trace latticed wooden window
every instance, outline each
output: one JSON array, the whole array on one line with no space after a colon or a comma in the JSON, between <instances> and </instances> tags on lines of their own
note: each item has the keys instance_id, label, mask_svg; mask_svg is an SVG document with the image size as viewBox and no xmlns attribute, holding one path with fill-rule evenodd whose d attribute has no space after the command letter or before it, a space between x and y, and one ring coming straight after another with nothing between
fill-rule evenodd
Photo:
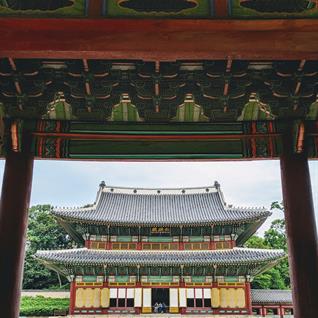
<instances>
[{"instance_id":1,"label":"latticed wooden window","mask_svg":"<svg viewBox=\"0 0 318 318\"><path fill-rule=\"evenodd\" d=\"M144 236L150 236L150 232L151 232L150 228L145 227L141 227L140 232L141 235Z\"/></svg>"},{"instance_id":2,"label":"latticed wooden window","mask_svg":"<svg viewBox=\"0 0 318 318\"><path fill-rule=\"evenodd\" d=\"M232 234L232 225L225 225L224 228L223 234L228 235Z\"/></svg>"},{"instance_id":3,"label":"latticed wooden window","mask_svg":"<svg viewBox=\"0 0 318 318\"><path fill-rule=\"evenodd\" d=\"M180 274L180 268L175 266L173 268L172 266L171 272L173 276L181 275Z\"/></svg>"},{"instance_id":4,"label":"latticed wooden window","mask_svg":"<svg viewBox=\"0 0 318 318\"><path fill-rule=\"evenodd\" d=\"M171 230L171 235L174 236L179 236L180 234L180 228L178 227L172 227Z\"/></svg>"},{"instance_id":5,"label":"latticed wooden window","mask_svg":"<svg viewBox=\"0 0 318 318\"><path fill-rule=\"evenodd\" d=\"M205 266L205 275L209 276L213 274L213 268L211 266L207 266L206 268Z\"/></svg>"},{"instance_id":6,"label":"latticed wooden window","mask_svg":"<svg viewBox=\"0 0 318 318\"><path fill-rule=\"evenodd\" d=\"M139 231L138 227L131 227L130 230L130 235L134 236L138 236L139 235Z\"/></svg>"},{"instance_id":7,"label":"latticed wooden window","mask_svg":"<svg viewBox=\"0 0 318 318\"><path fill-rule=\"evenodd\" d=\"M137 275L137 268L135 267L128 267L128 275L133 276Z\"/></svg>"},{"instance_id":8,"label":"latticed wooden window","mask_svg":"<svg viewBox=\"0 0 318 318\"><path fill-rule=\"evenodd\" d=\"M112 235L118 235L118 227L110 227L109 230L109 234Z\"/></svg>"},{"instance_id":9,"label":"latticed wooden window","mask_svg":"<svg viewBox=\"0 0 318 318\"><path fill-rule=\"evenodd\" d=\"M118 274L121 275L127 275L128 274L128 270L127 267L120 266L119 268L118 266Z\"/></svg>"},{"instance_id":10,"label":"latticed wooden window","mask_svg":"<svg viewBox=\"0 0 318 318\"><path fill-rule=\"evenodd\" d=\"M194 275L197 276L202 276L204 273L204 268L202 267L198 267L200 266L194 268Z\"/></svg>"},{"instance_id":11,"label":"latticed wooden window","mask_svg":"<svg viewBox=\"0 0 318 318\"><path fill-rule=\"evenodd\" d=\"M186 266L185 266L183 270L183 275L188 276L188 275L192 275L193 271L192 272L192 267Z\"/></svg>"},{"instance_id":12,"label":"latticed wooden window","mask_svg":"<svg viewBox=\"0 0 318 318\"><path fill-rule=\"evenodd\" d=\"M159 276L160 274L160 268L158 267L151 267L150 270L150 275L155 276Z\"/></svg>"},{"instance_id":13,"label":"latticed wooden window","mask_svg":"<svg viewBox=\"0 0 318 318\"><path fill-rule=\"evenodd\" d=\"M144 276L148 276L149 275L149 271L148 267L147 267L144 266L140 268L140 275Z\"/></svg>"},{"instance_id":14,"label":"latticed wooden window","mask_svg":"<svg viewBox=\"0 0 318 318\"><path fill-rule=\"evenodd\" d=\"M124 235L122 236L130 235L130 228L126 227L119 227L119 235Z\"/></svg>"},{"instance_id":15,"label":"latticed wooden window","mask_svg":"<svg viewBox=\"0 0 318 318\"><path fill-rule=\"evenodd\" d=\"M183 228L182 232L183 236L190 236L191 234L191 228L190 227L187 227Z\"/></svg>"},{"instance_id":16,"label":"latticed wooden window","mask_svg":"<svg viewBox=\"0 0 318 318\"><path fill-rule=\"evenodd\" d=\"M217 225L213 227L213 235L221 235L222 231L222 227L219 225Z\"/></svg>"},{"instance_id":17,"label":"latticed wooden window","mask_svg":"<svg viewBox=\"0 0 318 318\"><path fill-rule=\"evenodd\" d=\"M203 227L202 230L202 235L211 235L211 227Z\"/></svg>"},{"instance_id":18,"label":"latticed wooden window","mask_svg":"<svg viewBox=\"0 0 318 318\"><path fill-rule=\"evenodd\" d=\"M117 275L117 271L116 267L112 266L107 268L108 274L109 275Z\"/></svg>"},{"instance_id":19,"label":"latticed wooden window","mask_svg":"<svg viewBox=\"0 0 318 318\"><path fill-rule=\"evenodd\" d=\"M167 276L171 275L171 271L170 267L162 267L161 270L161 275L163 276Z\"/></svg>"},{"instance_id":20,"label":"latticed wooden window","mask_svg":"<svg viewBox=\"0 0 318 318\"><path fill-rule=\"evenodd\" d=\"M201 227L196 227L192 228L192 236L200 236L201 234Z\"/></svg>"},{"instance_id":21,"label":"latticed wooden window","mask_svg":"<svg viewBox=\"0 0 318 318\"><path fill-rule=\"evenodd\" d=\"M96 274L99 276L103 276L104 274L104 270L102 266L98 266L97 268L96 266Z\"/></svg>"}]
</instances>

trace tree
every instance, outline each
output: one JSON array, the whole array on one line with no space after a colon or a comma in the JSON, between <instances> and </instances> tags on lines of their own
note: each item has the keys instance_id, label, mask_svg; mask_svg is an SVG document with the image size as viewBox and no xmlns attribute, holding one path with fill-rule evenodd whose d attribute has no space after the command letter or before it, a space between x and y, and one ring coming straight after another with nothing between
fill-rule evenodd
<instances>
[{"instance_id":1,"label":"tree","mask_svg":"<svg viewBox=\"0 0 318 318\"><path fill-rule=\"evenodd\" d=\"M273 221L270 227L264 234L264 238L254 235L246 242L245 247L263 248L267 248L282 249L287 253L287 240L285 228L285 219L278 219ZM289 259L285 258L278 263L275 267L256 277L252 283L252 288L259 289L285 289L290 288L290 284L289 267L288 260ZM276 209L283 211L282 204L277 202L273 202L271 206L271 210Z\"/></svg>"},{"instance_id":2,"label":"tree","mask_svg":"<svg viewBox=\"0 0 318 318\"><path fill-rule=\"evenodd\" d=\"M33 257L37 250L60 249L71 247L72 242L69 236L61 228L57 223L53 215L50 213L51 209L51 205L38 205L30 208L29 215L29 222L27 234L27 242L26 255L24 269L23 289L40 289L56 287L67 283L67 279L63 278L61 279L57 273L46 268Z\"/></svg>"}]
</instances>

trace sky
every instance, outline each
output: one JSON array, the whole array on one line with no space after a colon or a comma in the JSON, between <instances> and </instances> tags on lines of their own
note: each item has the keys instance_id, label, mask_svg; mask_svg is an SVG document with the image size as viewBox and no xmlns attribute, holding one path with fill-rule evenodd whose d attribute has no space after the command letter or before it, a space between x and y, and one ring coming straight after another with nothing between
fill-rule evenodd
<instances>
[{"instance_id":1,"label":"sky","mask_svg":"<svg viewBox=\"0 0 318 318\"><path fill-rule=\"evenodd\" d=\"M188 187L209 186L213 185L215 180L219 182L227 203L237 206L256 206L269 208L272 201L282 201L279 161L210 162L100 162L36 160L34 168L31 205L42 204L50 204L54 206L79 206L94 202L99 183L103 180L107 185L116 186L165 188L166 187ZM317 222L318 218L318 161L311 161L310 169ZM270 225L272 219L284 217L281 212L276 211L266 222L259 231L260 236ZM0 176L1 184L4 167L4 161L0 160Z\"/></svg>"}]
</instances>

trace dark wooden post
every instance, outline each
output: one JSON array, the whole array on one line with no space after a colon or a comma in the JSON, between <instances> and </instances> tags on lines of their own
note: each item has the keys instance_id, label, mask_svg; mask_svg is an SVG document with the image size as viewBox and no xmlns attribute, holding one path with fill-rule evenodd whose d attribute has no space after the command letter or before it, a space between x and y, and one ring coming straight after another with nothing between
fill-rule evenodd
<instances>
[{"instance_id":1,"label":"dark wooden post","mask_svg":"<svg viewBox=\"0 0 318 318\"><path fill-rule=\"evenodd\" d=\"M318 257L317 234L315 222L310 176L306 151L299 153L295 153L293 147L293 132L291 126L283 136L283 151L280 162L281 164L281 173L286 224L286 228L288 240L289 260L291 271L291 279L293 292L294 318L316 318L318 311L318 303L317 299L318 291Z\"/></svg>"},{"instance_id":2,"label":"dark wooden post","mask_svg":"<svg viewBox=\"0 0 318 318\"><path fill-rule=\"evenodd\" d=\"M1 317L10 318L15 318L19 317L20 294L22 282L22 278L25 250L27 224L28 222L28 210L31 190L33 166L33 158L29 153L21 152L23 153L10 152L6 158L5 169L3 179L0 207L0 296Z\"/></svg>"}]
</instances>

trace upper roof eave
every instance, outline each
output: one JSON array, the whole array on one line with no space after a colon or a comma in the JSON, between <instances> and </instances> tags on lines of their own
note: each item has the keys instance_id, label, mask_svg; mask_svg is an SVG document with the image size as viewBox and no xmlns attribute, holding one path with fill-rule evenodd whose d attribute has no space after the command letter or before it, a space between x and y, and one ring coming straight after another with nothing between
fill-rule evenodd
<instances>
[{"instance_id":1,"label":"upper roof eave","mask_svg":"<svg viewBox=\"0 0 318 318\"><path fill-rule=\"evenodd\" d=\"M172 188L168 189L158 188L153 189L147 188L107 187L102 182L97 195L96 202L90 206L82 208L55 208L52 212L56 217L66 222L93 224L99 225L134 226L151 226L155 225L166 226L198 226L236 224L252 222L267 218L272 213L264 208L246 208L234 207L225 203L222 192L217 181L214 186L189 188ZM191 213L194 211L198 213Z\"/></svg>"}]
</instances>

